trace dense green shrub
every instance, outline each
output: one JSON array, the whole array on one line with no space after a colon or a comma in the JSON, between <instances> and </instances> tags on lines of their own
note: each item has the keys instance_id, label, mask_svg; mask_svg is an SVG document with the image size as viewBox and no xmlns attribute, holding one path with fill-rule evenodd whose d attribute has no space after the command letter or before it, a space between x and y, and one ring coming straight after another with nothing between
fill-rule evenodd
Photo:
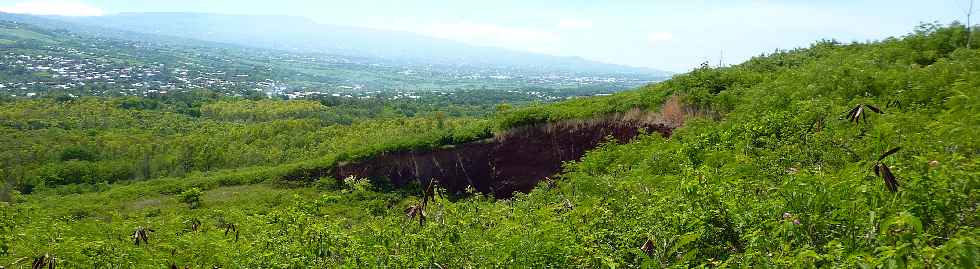
<instances>
[{"instance_id":1,"label":"dense green shrub","mask_svg":"<svg viewBox=\"0 0 980 269\"><path fill-rule=\"evenodd\" d=\"M203 193L201 189L197 188L191 188L181 192L178 196L178 200L183 203L188 205L189 208L194 209L200 207L202 201L202 197Z\"/></svg>"}]
</instances>

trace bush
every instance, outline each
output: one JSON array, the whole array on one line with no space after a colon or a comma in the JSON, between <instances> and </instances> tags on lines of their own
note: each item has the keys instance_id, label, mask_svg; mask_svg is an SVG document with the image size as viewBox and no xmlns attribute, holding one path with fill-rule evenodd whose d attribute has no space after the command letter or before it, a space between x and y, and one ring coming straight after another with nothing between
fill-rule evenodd
<instances>
[{"instance_id":1,"label":"bush","mask_svg":"<svg viewBox=\"0 0 980 269\"><path fill-rule=\"evenodd\" d=\"M99 155L97 150L92 147L88 146L80 145L75 145L67 147L61 153L60 159L63 161L75 160L80 161L94 161L98 160Z\"/></svg>"},{"instance_id":2,"label":"bush","mask_svg":"<svg viewBox=\"0 0 980 269\"><path fill-rule=\"evenodd\" d=\"M188 205L192 209L200 207L202 201L203 191L198 188L191 188L184 191L180 194L178 196L179 201Z\"/></svg>"},{"instance_id":3,"label":"bush","mask_svg":"<svg viewBox=\"0 0 980 269\"><path fill-rule=\"evenodd\" d=\"M372 189L372 184L369 179L359 178L352 176L344 179L344 192L359 192L368 191Z\"/></svg>"}]
</instances>

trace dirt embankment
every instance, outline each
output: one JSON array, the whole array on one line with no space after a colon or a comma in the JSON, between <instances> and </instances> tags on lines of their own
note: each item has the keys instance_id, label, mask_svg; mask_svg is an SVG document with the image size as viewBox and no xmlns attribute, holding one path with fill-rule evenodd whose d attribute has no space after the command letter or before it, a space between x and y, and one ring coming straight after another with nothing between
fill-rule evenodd
<instances>
[{"instance_id":1,"label":"dirt embankment","mask_svg":"<svg viewBox=\"0 0 980 269\"><path fill-rule=\"evenodd\" d=\"M385 154L360 162L340 164L333 171L335 178L346 178L351 176L387 181L396 186L402 186L415 182L423 183L434 179L450 193L462 193L469 185L481 192L508 199L515 192L527 192L533 189L539 181L559 173L563 162L578 160L588 151L611 139L625 143L643 133L658 133L666 137L671 135L673 129L680 125L682 115L666 116L638 111L588 120L572 120L524 127L509 131L490 139L431 150L402 152Z\"/></svg>"}]
</instances>

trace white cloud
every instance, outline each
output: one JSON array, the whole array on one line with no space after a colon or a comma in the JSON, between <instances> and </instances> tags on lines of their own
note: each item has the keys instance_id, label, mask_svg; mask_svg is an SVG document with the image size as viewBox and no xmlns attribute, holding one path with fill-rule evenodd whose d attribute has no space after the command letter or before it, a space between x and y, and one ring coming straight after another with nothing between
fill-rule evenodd
<instances>
[{"instance_id":1,"label":"white cloud","mask_svg":"<svg viewBox=\"0 0 980 269\"><path fill-rule=\"evenodd\" d=\"M558 22L558 28L569 29L586 29L591 28L594 26L593 22L588 20L572 19L563 19Z\"/></svg>"},{"instance_id":2,"label":"white cloud","mask_svg":"<svg viewBox=\"0 0 980 269\"><path fill-rule=\"evenodd\" d=\"M53 0L39 0L35 1L29 1L17 3L10 6L0 7L0 12L24 14L45 15L80 16L101 16L106 13L99 8L77 1Z\"/></svg>"},{"instance_id":3,"label":"white cloud","mask_svg":"<svg viewBox=\"0 0 980 269\"><path fill-rule=\"evenodd\" d=\"M558 34L551 32L532 29L507 27L493 24L459 23L439 23L424 25L411 31L417 32L434 37L478 44L500 46L516 45L522 43L532 43L536 44L557 42L560 39Z\"/></svg>"},{"instance_id":4,"label":"white cloud","mask_svg":"<svg viewBox=\"0 0 980 269\"><path fill-rule=\"evenodd\" d=\"M648 33L647 40L651 45L658 45L661 43L673 40L674 39L674 35L670 32L653 32L649 34Z\"/></svg>"}]
</instances>

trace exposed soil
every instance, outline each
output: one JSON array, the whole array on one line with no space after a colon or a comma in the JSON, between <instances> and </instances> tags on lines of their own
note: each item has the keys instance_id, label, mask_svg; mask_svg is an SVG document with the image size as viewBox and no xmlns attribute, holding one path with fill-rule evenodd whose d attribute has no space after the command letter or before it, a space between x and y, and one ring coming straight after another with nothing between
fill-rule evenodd
<instances>
[{"instance_id":1,"label":"exposed soil","mask_svg":"<svg viewBox=\"0 0 980 269\"><path fill-rule=\"evenodd\" d=\"M671 123L658 116L635 111L627 114L604 117L600 119L567 121L530 126L516 129L490 139L432 150L388 153L360 162L340 164L332 172L337 179L352 176L386 181L396 186L404 186L413 182L424 183L434 179L451 194L463 192L470 185L478 191L500 198L509 198L516 192L529 192L542 180L559 173L564 162L581 159L586 152L611 139L624 144L643 133L659 133L667 138L678 124Z\"/></svg>"}]
</instances>

